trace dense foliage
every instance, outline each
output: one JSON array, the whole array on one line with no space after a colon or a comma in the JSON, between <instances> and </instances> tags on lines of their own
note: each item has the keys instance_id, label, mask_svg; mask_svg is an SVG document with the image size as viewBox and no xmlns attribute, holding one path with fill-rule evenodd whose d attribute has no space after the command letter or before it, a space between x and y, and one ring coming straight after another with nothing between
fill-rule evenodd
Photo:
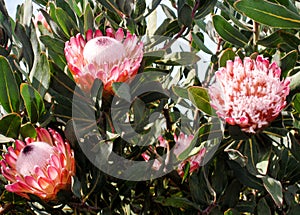
<instances>
[{"instance_id":1,"label":"dense foliage","mask_svg":"<svg viewBox=\"0 0 300 215\"><path fill-rule=\"evenodd\" d=\"M6 177L0 176L0 214L7 214L143 214L300 214L300 98L299 55L300 3L293 0L163 0L32 0L26 0L17 9L16 17L9 17L4 2L0 0L0 102L1 106L0 138L3 154L7 153L9 146L15 146L15 139L37 138L37 127L55 129L63 138L68 140L75 156L76 172L71 181L70 189L62 189L53 200L42 199L39 195L20 196L5 189L5 185L10 183ZM242 59L249 57L256 60L258 55L278 64L281 69L280 80L290 80L290 90L282 109L277 109L278 114L272 122L253 132L246 132L237 124L225 122L211 106L208 88L216 81L215 75L219 68L226 66L227 60L234 60L236 56ZM137 80L123 83L123 79L115 79L107 88L103 80L96 79L88 88L88 93L76 84L65 49L65 43L80 34L84 39L86 32L99 30L108 36L107 28L116 33L120 27L138 38L143 42L143 56L137 71ZM180 139L184 138L184 134L194 136L187 147L165 159L172 162L155 163L154 158L167 155ZM194 163L197 154L202 154L201 161ZM200 56L209 56L210 62L206 63ZM39 13L33 11L33 3L37 5ZM146 170L146 163L153 166ZM136 164L131 161L139 161L143 164ZM183 161L184 166L178 166ZM183 171L176 171L177 167Z\"/></svg>"}]
</instances>

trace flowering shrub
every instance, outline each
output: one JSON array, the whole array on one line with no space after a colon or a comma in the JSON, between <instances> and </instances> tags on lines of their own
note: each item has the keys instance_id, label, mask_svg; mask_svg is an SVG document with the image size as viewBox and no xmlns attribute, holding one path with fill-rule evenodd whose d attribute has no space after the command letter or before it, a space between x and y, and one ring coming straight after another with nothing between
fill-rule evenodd
<instances>
[{"instance_id":1,"label":"flowering shrub","mask_svg":"<svg viewBox=\"0 0 300 215\"><path fill-rule=\"evenodd\" d=\"M226 1L214 0L147 1L143 0L78 0L74 1L35 0L27 1L16 7L16 14L10 14L7 10L4 1L0 1L0 121L1 166L0 181L0 214L264 214L300 214L300 191L300 113L299 32L300 24L299 5L297 1L249 0Z\"/></svg>"}]
</instances>

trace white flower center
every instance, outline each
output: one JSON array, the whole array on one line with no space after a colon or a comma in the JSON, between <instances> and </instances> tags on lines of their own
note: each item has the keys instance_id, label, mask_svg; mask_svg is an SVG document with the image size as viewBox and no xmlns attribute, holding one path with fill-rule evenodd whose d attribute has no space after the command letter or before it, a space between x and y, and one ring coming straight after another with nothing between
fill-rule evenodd
<instances>
[{"instance_id":1,"label":"white flower center","mask_svg":"<svg viewBox=\"0 0 300 215\"><path fill-rule=\"evenodd\" d=\"M47 161L50 157L50 156L53 152L53 147L47 143L43 142L34 142L30 144L25 146L21 151L16 162L16 169L18 173L24 176L34 174L34 170L35 166L38 166L42 168L46 167L47 163Z\"/></svg>"},{"instance_id":2,"label":"white flower center","mask_svg":"<svg viewBox=\"0 0 300 215\"><path fill-rule=\"evenodd\" d=\"M83 55L85 60L90 64L103 65L101 64L107 63L114 62L121 59L125 56L125 48L122 43L115 39L110 37L104 36L100 36L102 37L97 37L92 39L87 42L84 48Z\"/></svg>"}]
</instances>

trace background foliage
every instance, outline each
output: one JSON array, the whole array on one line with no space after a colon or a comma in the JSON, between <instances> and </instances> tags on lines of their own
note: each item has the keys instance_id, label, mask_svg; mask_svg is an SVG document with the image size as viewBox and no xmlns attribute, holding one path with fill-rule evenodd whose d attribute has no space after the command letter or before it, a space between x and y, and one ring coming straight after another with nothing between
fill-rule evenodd
<instances>
[{"instance_id":1,"label":"background foliage","mask_svg":"<svg viewBox=\"0 0 300 215\"><path fill-rule=\"evenodd\" d=\"M299 31L300 25L299 2L291 0L169 0L155 0L147 2L143 0L53 0L35 0L51 28L50 32L40 22L36 27L33 22L32 4L31 0L27 0L17 7L16 17L12 18L7 13L4 2L0 1L0 102L3 108L0 123L0 142L4 151L12 142L12 138L36 137L34 126L51 127L57 129L70 140L76 156L77 172L73 181L71 193L60 193L57 201L47 203L33 197L31 202L4 190L6 180L1 176L1 213L14 214L30 214L46 212L53 214L212 214L299 214L300 170L299 119L300 113L299 74ZM210 161L190 176L187 171L183 180L174 171L158 179L138 182L121 180L108 176L92 165L81 151L72 128L72 102L75 84L67 68L64 53L64 43L78 33L83 33L90 29L104 29L109 26L115 29L120 27L128 29L139 36L143 36L152 33L156 36L156 42L160 37L165 47L154 53L150 50L151 44L147 44L140 73L144 72L159 71L176 77L177 84L169 83L178 100L169 100L157 94L147 95L143 100L148 108L144 109L138 104L132 105L131 114L135 120L131 122L140 133L147 132L145 125L149 124L149 116L156 111L161 112L167 121L165 136L170 138L172 132L178 132L177 127L186 120L190 120L187 113L192 112L192 124L184 124L184 130L195 134L199 145L212 147L215 140L221 142ZM291 89L287 107L269 127L255 135L249 136L241 132L238 127L228 126L222 131L211 127L216 118L209 105L209 99L206 89L213 80L214 72L235 56L254 56L261 54L278 63L282 70L282 77L292 76ZM139 160L146 148L128 144L119 137L115 137L113 150L126 158ZM181 38L191 51L170 56L170 45ZM160 6L166 15L162 23L154 29L150 28L155 20L153 15ZM205 69L197 54L201 51L212 57L209 67ZM222 133L222 139L207 140L206 131ZM179 103L189 111L179 114L182 110L174 106ZM96 108L99 115L107 110L99 104ZM217 46L217 50L211 50L208 40L212 40ZM107 130L111 130L110 125L102 125ZM157 126L157 133L161 132L161 128ZM158 104L167 104L162 107Z\"/></svg>"}]
</instances>

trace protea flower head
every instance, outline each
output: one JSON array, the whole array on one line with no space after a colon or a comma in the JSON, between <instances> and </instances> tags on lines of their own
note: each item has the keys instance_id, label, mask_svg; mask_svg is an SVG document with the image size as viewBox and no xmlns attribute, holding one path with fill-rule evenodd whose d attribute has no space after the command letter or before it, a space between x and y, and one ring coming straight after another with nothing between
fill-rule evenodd
<instances>
[{"instance_id":1,"label":"protea flower head","mask_svg":"<svg viewBox=\"0 0 300 215\"><path fill-rule=\"evenodd\" d=\"M177 165L177 170L178 174L182 177L184 176L184 168L188 162L190 166L189 171L190 174L198 169L200 166L206 151L206 149L202 148L198 153L184 160ZM188 148L192 141L194 137L193 135L186 135L182 132L178 135L180 136L174 135L174 139L175 143L173 152L176 157L178 158L178 157L182 152ZM161 147L168 148L168 141L166 140L161 136L158 138L159 142L159 146ZM159 159L155 159L153 163L152 169L159 170L162 164L160 160ZM147 153L143 153L142 156L146 161L150 161L150 157Z\"/></svg>"},{"instance_id":2,"label":"protea flower head","mask_svg":"<svg viewBox=\"0 0 300 215\"><path fill-rule=\"evenodd\" d=\"M16 140L13 148L12 146L8 147L8 152L3 155L3 159L0 161L1 165L1 171L3 175L10 183L5 186L6 190L13 192L28 199L29 199L29 194L33 194L46 201L55 199L58 192L63 189L68 189L71 183L71 178L75 173L75 163L74 154L68 142L63 140L59 133L51 129L37 128L37 139L30 138L26 138L24 142L20 140Z\"/></svg>"},{"instance_id":3,"label":"protea flower head","mask_svg":"<svg viewBox=\"0 0 300 215\"><path fill-rule=\"evenodd\" d=\"M105 35L99 30L94 31L90 30L86 31L85 39L81 34L77 34L76 37L71 37L70 40L65 43L65 50L64 48L65 55L69 69L73 75L75 81L84 92L89 92L95 79L97 78L103 81L105 93L112 93L112 83L117 82L124 82L136 75L140 65L143 55L143 43L138 41L138 37L127 31L126 33L120 28L114 33L112 29L108 28Z\"/></svg>"},{"instance_id":4,"label":"protea flower head","mask_svg":"<svg viewBox=\"0 0 300 215\"><path fill-rule=\"evenodd\" d=\"M209 94L211 98L211 105L216 111L217 115L231 125L238 125L244 132L253 133L265 127L277 117L286 104L286 98L289 93L289 87L290 81L288 78L284 80L280 80L281 70L274 61L271 65L268 60L259 55L255 61L248 57L245 57L243 62L239 57L236 57L234 61L227 61L226 67L219 68L215 75L216 81L213 85L209 87Z\"/></svg>"}]
</instances>

